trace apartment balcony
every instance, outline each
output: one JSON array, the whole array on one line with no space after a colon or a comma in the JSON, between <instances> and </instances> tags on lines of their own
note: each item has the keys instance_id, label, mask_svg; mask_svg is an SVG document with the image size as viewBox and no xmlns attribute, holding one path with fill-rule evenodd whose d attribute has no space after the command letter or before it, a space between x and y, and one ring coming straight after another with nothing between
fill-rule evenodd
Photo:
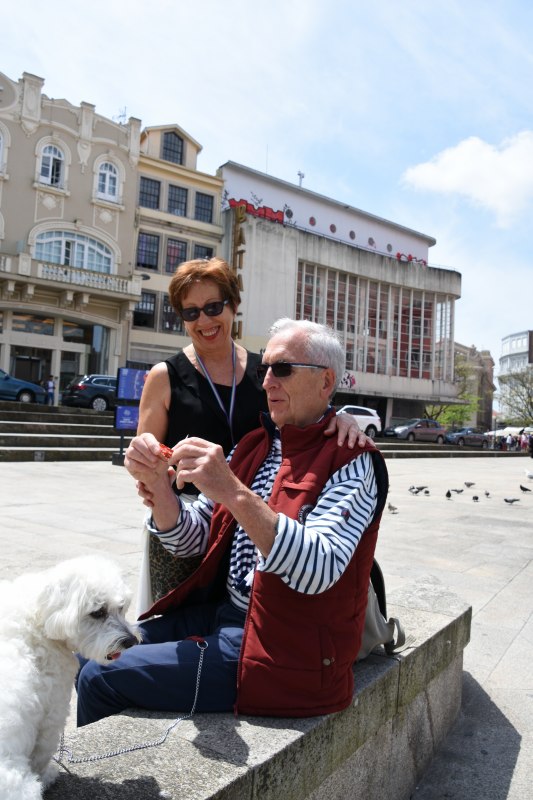
<instances>
[{"instance_id":1,"label":"apartment balcony","mask_svg":"<svg viewBox=\"0 0 533 800\"><path fill-rule=\"evenodd\" d=\"M59 306L70 306L81 298L83 306L88 304L90 297L104 297L129 304L135 304L141 296L142 277L138 275L127 277L99 272L72 266L49 263L33 259L28 254L20 254L16 256L0 255L0 297L5 300L13 299L28 300L32 299L37 289L42 288L55 290L59 295Z\"/></svg>"}]
</instances>

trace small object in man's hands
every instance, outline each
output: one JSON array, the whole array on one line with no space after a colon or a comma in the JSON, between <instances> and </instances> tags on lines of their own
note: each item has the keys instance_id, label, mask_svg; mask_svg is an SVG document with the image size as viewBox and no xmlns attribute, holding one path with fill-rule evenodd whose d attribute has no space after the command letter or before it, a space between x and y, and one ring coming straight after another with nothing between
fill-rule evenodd
<instances>
[{"instance_id":1,"label":"small object in man's hands","mask_svg":"<svg viewBox=\"0 0 533 800\"><path fill-rule=\"evenodd\" d=\"M168 460L172 457L173 453L173 450L167 446L161 443L159 443L160 453L161 457L166 460Z\"/></svg>"}]
</instances>

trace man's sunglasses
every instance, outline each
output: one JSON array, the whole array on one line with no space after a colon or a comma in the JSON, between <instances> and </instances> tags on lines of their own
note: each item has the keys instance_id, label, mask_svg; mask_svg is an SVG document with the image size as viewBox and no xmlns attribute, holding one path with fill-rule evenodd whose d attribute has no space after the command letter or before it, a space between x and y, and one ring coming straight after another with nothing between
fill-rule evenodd
<instances>
[{"instance_id":1,"label":"man's sunglasses","mask_svg":"<svg viewBox=\"0 0 533 800\"><path fill-rule=\"evenodd\" d=\"M181 308L179 312L180 315L184 321L191 322L197 320L200 316L201 312L210 317L218 316L223 313L224 307L229 303L229 299L222 301L216 301L208 303L201 308L194 306Z\"/></svg>"},{"instance_id":2,"label":"man's sunglasses","mask_svg":"<svg viewBox=\"0 0 533 800\"><path fill-rule=\"evenodd\" d=\"M295 368L327 369L328 368L322 365L300 363L298 362L285 362L282 361L269 364L267 363L263 363L256 367L256 373L259 381L263 382L270 367L275 378L284 378L290 376Z\"/></svg>"}]
</instances>

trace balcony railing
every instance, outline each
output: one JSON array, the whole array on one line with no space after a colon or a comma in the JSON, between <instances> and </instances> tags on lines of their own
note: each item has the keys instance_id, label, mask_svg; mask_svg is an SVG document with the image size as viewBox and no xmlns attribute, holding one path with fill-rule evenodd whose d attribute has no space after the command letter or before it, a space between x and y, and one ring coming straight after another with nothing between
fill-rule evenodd
<instances>
[{"instance_id":1,"label":"balcony railing","mask_svg":"<svg viewBox=\"0 0 533 800\"><path fill-rule=\"evenodd\" d=\"M61 265L38 262L37 267L37 278L76 286L87 289L94 289L109 292L141 296L140 280L131 279L84 269Z\"/></svg>"}]
</instances>

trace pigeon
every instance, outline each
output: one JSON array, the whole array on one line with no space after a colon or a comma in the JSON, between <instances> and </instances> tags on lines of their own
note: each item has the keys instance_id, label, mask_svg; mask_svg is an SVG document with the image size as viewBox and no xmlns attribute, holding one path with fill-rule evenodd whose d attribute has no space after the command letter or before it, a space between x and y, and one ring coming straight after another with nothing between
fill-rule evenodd
<instances>
[{"instance_id":1,"label":"pigeon","mask_svg":"<svg viewBox=\"0 0 533 800\"><path fill-rule=\"evenodd\" d=\"M397 513L398 511L397 507L393 505L393 504L389 502L388 505L388 510L393 514Z\"/></svg>"},{"instance_id":2,"label":"pigeon","mask_svg":"<svg viewBox=\"0 0 533 800\"><path fill-rule=\"evenodd\" d=\"M475 484L476 483L472 482L465 481L464 484L467 488L469 488L475 485Z\"/></svg>"},{"instance_id":3,"label":"pigeon","mask_svg":"<svg viewBox=\"0 0 533 800\"><path fill-rule=\"evenodd\" d=\"M520 488L522 491L523 492L529 492L533 491L531 489L520 484Z\"/></svg>"},{"instance_id":4,"label":"pigeon","mask_svg":"<svg viewBox=\"0 0 533 800\"><path fill-rule=\"evenodd\" d=\"M490 498L490 493L489 491L485 491L485 496L488 498Z\"/></svg>"},{"instance_id":5,"label":"pigeon","mask_svg":"<svg viewBox=\"0 0 533 800\"><path fill-rule=\"evenodd\" d=\"M519 498L504 498L504 501L509 504L512 504L516 502L519 502Z\"/></svg>"},{"instance_id":6,"label":"pigeon","mask_svg":"<svg viewBox=\"0 0 533 800\"><path fill-rule=\"evenodd\" d=\"M463 489L452 489L452 491L458 494L463 492L465 490Z\"/></svg>"},{"instance_id":7,"label":"pigeon","mask_svg":"<svg viewBox=\"0 0 533 800\"><path fill-rule=\"evenodd\" d=\"M529 471L526 467L525 471L526 477L530 479L533 479L533 472Z\"/></svg>"},{"instance_id":8,"label":"pigeon","mask_svg":"<svg viewBox=\"0 0 533 800\"><path fill-rule=\"evenodd\" d=\"M452 495L450 490L447 490L446 495L447 499L451 499Z\"/></svg>"},{"instance_id":9,"label":"pigeon","mask_svg":"<svg viewBox=\"0 0 533 800\"><path fill-rule=\"evenodd\" d=\"M472 498L472 499L474 502L478 502L479 501L479 497L477 495L473 495Z\"/></svg>"}]
</instances>

